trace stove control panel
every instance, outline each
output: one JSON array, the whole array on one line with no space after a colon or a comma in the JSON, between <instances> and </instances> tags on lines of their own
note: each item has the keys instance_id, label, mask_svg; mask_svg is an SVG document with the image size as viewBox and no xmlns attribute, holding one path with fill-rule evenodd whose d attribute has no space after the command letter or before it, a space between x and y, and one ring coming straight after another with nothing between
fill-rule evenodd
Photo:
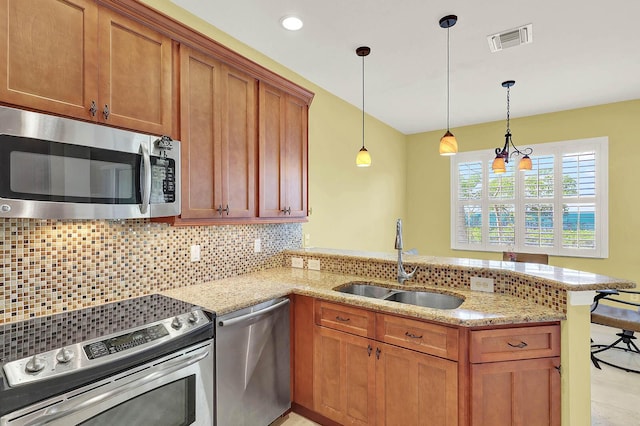
<instances>
[{"instance_id":1,"label":"stove control panel","mask_svg":"<svg viewBox=\"0 0 640 426\"><path fill-rule=\"evenodd\" d=\"M212 322L202 310L198 309L189 312L119 333L67 346L6 363L3 368L9 386L13 387L51 378L64 374L90 368L128 356L181 336L202 327L211 326Z\"/></svg>"}]
</instances>

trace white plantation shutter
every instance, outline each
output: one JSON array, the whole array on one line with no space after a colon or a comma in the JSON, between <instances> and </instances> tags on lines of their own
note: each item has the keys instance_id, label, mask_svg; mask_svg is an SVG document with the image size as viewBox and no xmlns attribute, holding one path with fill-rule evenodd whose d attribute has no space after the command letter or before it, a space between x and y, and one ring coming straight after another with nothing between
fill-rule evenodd
<instances>
[{"instance_id":1,"label":"white plantation shutter","mask_svg":"<svg viewBox=\"0 0 640 426\"><path fill-rule=\"evenodd\" d=\"M523 172L516 169L520 157L514 156L508 164L506 173L497 175L490 169L494 156L491 150L460 153L451 158L451 243L453 249L493 251L515 251L585 257L608 257L608 200L607 196L608 176L608 138L602 137L589 139L533 145L532 170Z\"/></svg>"}]
</instances>

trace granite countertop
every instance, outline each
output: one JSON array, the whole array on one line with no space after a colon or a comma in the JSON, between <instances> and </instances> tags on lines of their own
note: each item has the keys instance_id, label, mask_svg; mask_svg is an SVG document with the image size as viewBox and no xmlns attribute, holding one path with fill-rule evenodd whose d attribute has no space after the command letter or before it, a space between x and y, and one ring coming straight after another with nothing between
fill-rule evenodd
<instances>
[{"instance_id":1,"label":"granite countertop","mask_svg":"<svg viewBox=\"0 0 640 426\"><path fill-rule=\"evenodd\" d=\"M406 284L402 287L395 282L352 275L293 268L277 268L166 291L162 294L210 309L221 315L274 298L295 294L306 295L331 301L349 304L366 308L449 324L471 327L498 324L511 324L565 320L565 314L512 296L459 289L452 289L424 285ZM337 292L332 289L354 281L374 283L395 288L417 290L423 289L462 296L465 300L459 308L448 310L426 308L394 302Z\"/></svg>"},{"instance_id":2,"label":"granite countertop","mask_svg":"<svg viewBox=\"0 0 640 426\"><path fill-rule=\"evenodd\" d=\"M636 287L635 283L631 281L594 273L542 264L513 262L509 261L489 260L466 258L455 258L404 254L403 258L405 265L415 266L449 268L477 271L490 270L496 272L503 272L513 276L521 276L527 278L533 278L554 288L569 291L582 291L614 288L623 289ZM292 255L298 254L318 258L346 258L366 262L374 262L397 263L397 254L391 253L372 252L323 248L304 248L306 249L292 250L287 252Z\"/></svg>"}]
</instances>

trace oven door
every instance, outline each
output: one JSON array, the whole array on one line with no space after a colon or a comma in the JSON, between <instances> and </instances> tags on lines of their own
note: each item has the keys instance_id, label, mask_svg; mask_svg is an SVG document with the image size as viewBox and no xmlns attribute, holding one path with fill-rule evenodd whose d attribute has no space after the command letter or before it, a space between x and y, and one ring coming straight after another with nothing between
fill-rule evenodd
<instances>
[{"instance_id":1,"label":"oven door","mask_svg":"<svg viewBox=\"0 0 640 426\"><path fill-rule=\"evenodd\" d=\"M0 425L5 426L57 425L64 426L76 425L91 426L112 425L161 426L184 426L188 425L211 426L214 421L214 377L213 342L208 342L184 349L161 358L83 387L24 408L0 418Z\"/></svg>"}]
</instances>

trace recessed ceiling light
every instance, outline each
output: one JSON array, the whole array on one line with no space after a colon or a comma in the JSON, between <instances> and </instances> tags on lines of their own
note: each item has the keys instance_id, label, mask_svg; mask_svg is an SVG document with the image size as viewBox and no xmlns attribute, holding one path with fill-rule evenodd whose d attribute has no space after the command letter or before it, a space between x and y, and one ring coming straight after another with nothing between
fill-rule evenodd
<instances>
[{"instance_id":1,"label":"recessed ceiling light","mask_svg":"<svg viewBox=\"0 0 640 426\"><path fill-rule=\"evenodd\" d=\"M299 30L303 27L303 23L301 19L295 16L286 16L281 19L281 25L286 29L291 31L295 31Z\"/></svg>"}]
</instances>

